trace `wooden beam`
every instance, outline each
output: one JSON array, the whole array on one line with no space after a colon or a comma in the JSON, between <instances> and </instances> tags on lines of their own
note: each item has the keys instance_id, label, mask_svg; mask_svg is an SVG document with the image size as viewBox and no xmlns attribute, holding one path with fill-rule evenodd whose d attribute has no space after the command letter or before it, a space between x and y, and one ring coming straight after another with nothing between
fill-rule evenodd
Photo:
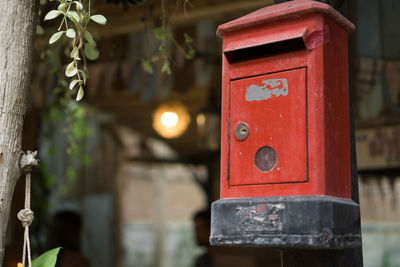
<instances>
[{"instance_id":1,"label":"wooden beam","mask_svg":"<svg viewBox=\"0 0 400 267\"><path fill-rule=\"evenodd\" d=\"M195 7L184 12L183 9L176 10L168 12L171 25L178 26L190 24L200 20L213 19L218 19L228 16L230 17L235 16L239 13L244 14L249 12L272 4L274 0L255 0L251 1L247 0L233 1L203 1L207 3L199 7ZM104 38L113 36L126 34L143 30L157 25L161 14L161 10L159 6L155 7L152 13L152 17L151 21L142 19L144 14L146 14L146 6L134 8L122 12L122 9L103 4L98 7L99 13L104 14L108 20L107 26L97 26L93 27L93 33Z\"/></svg>"}]
</instances>

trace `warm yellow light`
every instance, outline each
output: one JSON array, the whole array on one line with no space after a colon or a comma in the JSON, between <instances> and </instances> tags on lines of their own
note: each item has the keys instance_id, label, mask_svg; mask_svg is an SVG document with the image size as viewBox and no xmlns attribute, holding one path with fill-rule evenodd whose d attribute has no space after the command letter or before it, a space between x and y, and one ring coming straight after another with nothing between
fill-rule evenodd
<instances>
[{"instance_id":1,"label":"warm yellow light","mask_svg":"<svg viewBox=\"0 0 400 267\"><path fill-rule=\"evenodd\" d=\"M200 127L204 127L206 120L206 118L204 114L200 113L201 114L198 114L196 119L197 123L198 126Z\"/></svg>"},{"instance_id":2,"label":"warm yellow light","mask_svg":"<svg viewBox=\"0 0 400 267\"><path fill-rule=\"evenodd\" d=\"M163 125L168 128L171 128L176 126L178 122L179 118L179 116L174 112L164 112L161 116L160 120L161 120L162 125Z\"/></svg>"},{"instance_id":3,"label":"warm yellow light","mask_svg":"<svg viewBox=\"0 0 400 267\"><path fill-rule=\"evenodd\" d=\"M156 131L160 135L165 138L176 138L182 135L186 130L189 125L190 121L190 117L186 107L178 102L169 102L160 106L154 111L152 115L153 119L153 127Z\"/></svg>"},{"instance_id":4,"label":"warm yellow light","mask_svg":"<svg viewBox=\"0 0 400 267\"><path fill-rule=\"evenodd\" d=\"M17 267L22 267L22 263L17 263Z\"/></svg>"}]
</instances>

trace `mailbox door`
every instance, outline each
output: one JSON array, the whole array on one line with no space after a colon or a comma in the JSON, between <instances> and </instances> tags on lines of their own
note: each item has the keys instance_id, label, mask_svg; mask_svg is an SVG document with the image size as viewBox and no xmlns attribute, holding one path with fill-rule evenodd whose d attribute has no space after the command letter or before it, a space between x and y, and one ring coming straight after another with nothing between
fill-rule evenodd
<instances>
[{"instance_id":1,"label":"mailbox door","mask_svg":"<svg viewBox=\"0 0 400 267\"><path fill-rule=\"evenodd\" d=\"M247 78L232 80L230 84L230 99L229 142L228 179L230 186L253 185L280 183L307 182L307 110L306 67Z\"/></svg>"}]
</instances>

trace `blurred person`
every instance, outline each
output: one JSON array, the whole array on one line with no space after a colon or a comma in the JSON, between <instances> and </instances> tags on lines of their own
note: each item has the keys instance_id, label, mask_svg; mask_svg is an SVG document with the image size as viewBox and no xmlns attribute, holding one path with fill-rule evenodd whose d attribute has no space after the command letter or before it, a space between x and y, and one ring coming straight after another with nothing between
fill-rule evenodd
<instances>
[{"instance_id":1,"label":"blurred person","mask_svg":"<svg viewBox=\"0 0 400 267\"><path fill-rule=\"evenodd\" d=\"M88 259L82 254L80 250L81 236L81 216L77 213L73 211L62 211L56 213L53 218L52 230L51 231L50 240L51 248L62 247L58 255L57 260L56 267L89 267L90 265Z\"/></svg>"},{"instance_id":2,"label":"blurred person","mask_svg":"<svg viewBox=\"0 0 400 267\"><path fill-rule=\"evenodd\" d=\"M206 248L205 252L197 257L195 262L194 267L213 267L212 260L211 247L209 241L210 231L211 215L211 211L208 209L204 210L200 210L194 214L193 219L195 226L195 230L196 240L198 245Z\"/></svg>"}]
</instances>

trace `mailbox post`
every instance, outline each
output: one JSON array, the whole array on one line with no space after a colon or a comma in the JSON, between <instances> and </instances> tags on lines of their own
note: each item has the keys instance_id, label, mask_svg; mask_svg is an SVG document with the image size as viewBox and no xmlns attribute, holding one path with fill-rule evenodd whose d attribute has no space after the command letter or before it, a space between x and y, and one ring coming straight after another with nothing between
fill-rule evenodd
<instances>
[{"instance_id":1,"label":"mailbox post","mask_svg":"<svg viewBox=\"0 0 400 267\"><path fill-rule=\"evenodd\" d=\"M304 0L297 0L267 7L220 26L217 33L223 40L221 179L221 199L212 204L211 232L210 241L211 245L257 246L287 249L341 249L361 246L359 205L351 200L351 182L349 122L348 63L348 33L354 30L354 25L327 4Z\"/></svg>"}]
</instances>

